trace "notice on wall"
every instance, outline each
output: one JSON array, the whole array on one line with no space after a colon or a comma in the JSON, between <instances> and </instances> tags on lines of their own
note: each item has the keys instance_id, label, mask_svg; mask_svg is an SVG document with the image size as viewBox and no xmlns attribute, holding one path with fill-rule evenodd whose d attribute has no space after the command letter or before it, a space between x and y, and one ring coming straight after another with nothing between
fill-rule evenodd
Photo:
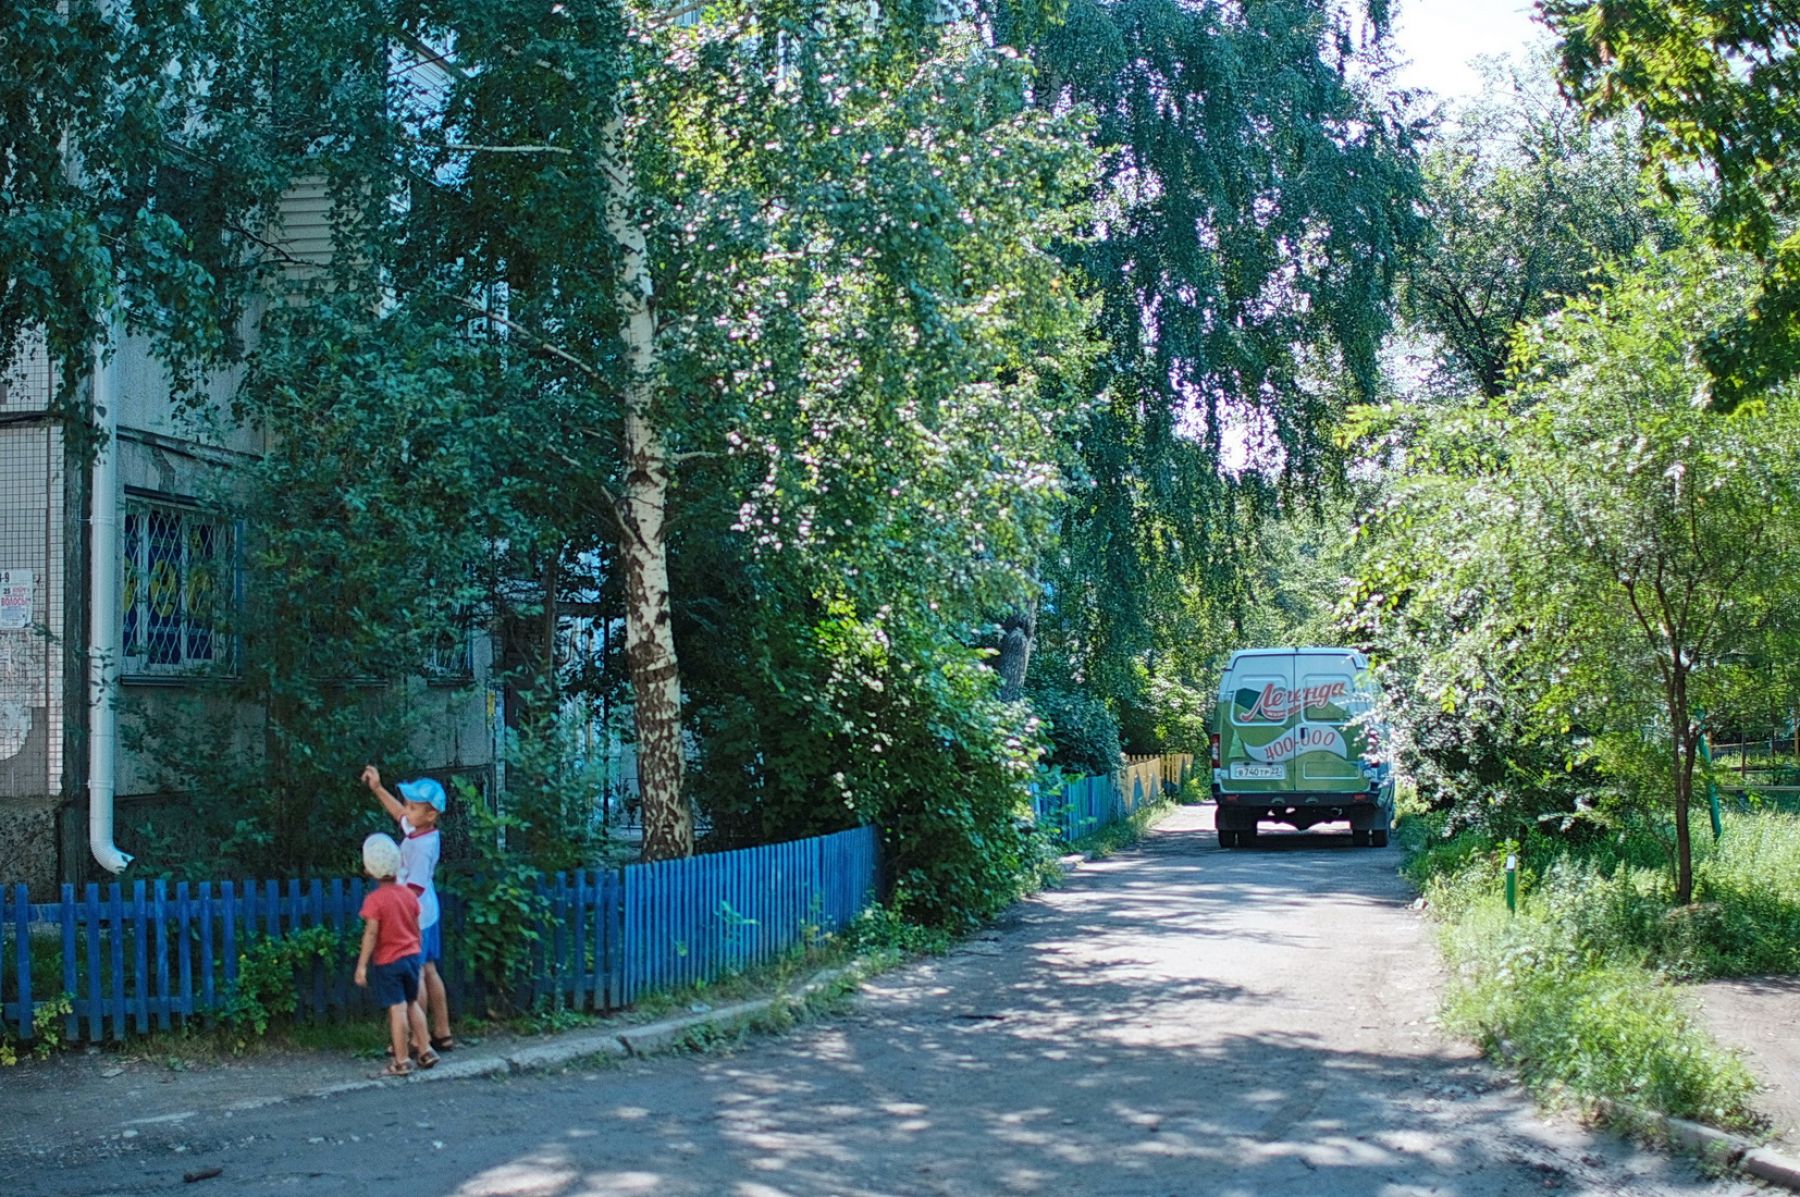
<instances>
[{"instance_id":1,"label":"notice on wall","mask_svg":"<svg viewBox=\"0 0 1800 1197\"><path fill-rule=\"evenodd\" d=\"M0 570L0 631L23 631L31 626L33 615L34 583L34 572L30 570Z\"/></svg>"}]
</instances>

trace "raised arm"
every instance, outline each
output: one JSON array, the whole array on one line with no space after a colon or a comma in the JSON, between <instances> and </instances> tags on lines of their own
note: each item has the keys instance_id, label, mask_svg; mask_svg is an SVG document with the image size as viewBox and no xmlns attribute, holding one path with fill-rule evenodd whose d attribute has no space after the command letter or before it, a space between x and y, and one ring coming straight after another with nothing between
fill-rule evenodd
<instances>
[{"instance_id":1,"label":"raised arm","mask_svg":"<svg viewBox=\"0 0 1800 1197\"><path fill-rule=\"evenodd\" d=\"M365 766L361 776L362 781L376 797L389 815L397 822L403 819L405 812L405 807L396 797L383 786L379 772L373 763Z\"/></svg>"}]
</instances>

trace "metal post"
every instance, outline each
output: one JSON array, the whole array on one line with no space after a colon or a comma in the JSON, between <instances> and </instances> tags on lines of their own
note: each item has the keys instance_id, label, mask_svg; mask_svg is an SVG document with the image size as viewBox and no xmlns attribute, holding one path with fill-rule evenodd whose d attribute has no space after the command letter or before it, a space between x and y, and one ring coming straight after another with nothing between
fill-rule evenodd
<instances>
[{"instance_id":1,"label":"metal post","mask_svg":"<svg viewBox=\"0 0 1800 1197\"><path fill-rule=\"evenodd\" d=\"M1711 770L1712 758L1709 737L1703 733L1700 739L1700 749L1702 758L1708 767L1706 771L1706 780L1712 831L1715 842L1722 837L1722 825L1718 789L1713 779Z\"/></svg>"},{"instance_id":2,"label":"metal post","mask_svg":"<svg viewBox=\"0 0 1800 1197\"><path fill-rule=\"evenodd\" d=\"M1505 890L1507 907L1510 914L1516 913L1517 883L1517 870L1518 860L1517 855L1508 853L1505 862Z\"/></svg>"}]
</instances>

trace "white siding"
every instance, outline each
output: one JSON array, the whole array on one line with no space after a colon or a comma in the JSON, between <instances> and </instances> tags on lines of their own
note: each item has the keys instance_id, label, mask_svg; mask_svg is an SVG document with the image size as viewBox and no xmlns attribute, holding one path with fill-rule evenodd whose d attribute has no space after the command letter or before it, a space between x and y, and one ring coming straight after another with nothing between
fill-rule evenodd
<instances>
[{"instance_id":1,"label":"white siding","mask_svg":"<svg viewBox=\"0 0 1800 1197\"><path fill-rule=\"evenodd\" d=\"M273 239L287 257L306 266L323 266L329 263L333 248L330 220L331 201L324 176L308 176L299 179L279 200Z\"/></svg>"}]
</instances>

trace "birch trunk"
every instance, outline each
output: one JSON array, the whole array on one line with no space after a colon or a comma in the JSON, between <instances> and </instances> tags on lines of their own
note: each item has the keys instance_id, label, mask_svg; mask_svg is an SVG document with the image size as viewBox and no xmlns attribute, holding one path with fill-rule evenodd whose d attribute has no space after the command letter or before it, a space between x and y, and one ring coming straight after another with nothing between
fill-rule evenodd
<instances>
[{"instance_id":1,"label":"birch trunk","mask_svg":"<svg viewBox=\"0 0 1800 1197\"><path fill-rule=\"evenodd\" d=\"M657 374L656 336L646 235L637 218L638 196L625 147L624 115L619 110L603 131L602 159L610 183L605 222L616 253L615 299L620 315L627 370L624 392L623 449L625 476L620 502L621 552L625 575L627 666L634 697L644 860L661 860L691 855L694 829L683 791L680 676L673 634L666 536L666 514L670 479L667 447L652 410Z\"/></svg>"}]
</instances>

